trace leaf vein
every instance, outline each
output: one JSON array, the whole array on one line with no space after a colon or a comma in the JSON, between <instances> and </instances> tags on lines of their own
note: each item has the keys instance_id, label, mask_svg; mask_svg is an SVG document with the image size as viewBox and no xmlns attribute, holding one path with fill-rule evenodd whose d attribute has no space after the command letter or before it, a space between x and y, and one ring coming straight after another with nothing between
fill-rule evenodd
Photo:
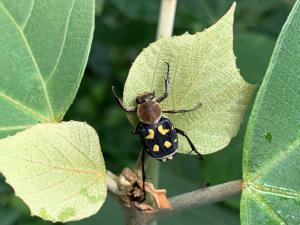
<instances>
[{"instance_id":1,"label":"leaf vein","mask_svg":"<svg viewBox=\"0 0 300 225\"><path fill-rule=\"evenodd\" d=\"M274 168L279 161L284 159L287 157L296 150L300 145L300 140L296 139L285 151L280 151L279 154L274 156L274 157L267 161L262 165L260 167L256 172L251 175L250 181L254 181L265 175L272 169L274 169Z\"/></svg>"},{"instance_id":2,"label":"leaf vein","mask_svg":"<svg viewBox=\"0 0 300 225\"><path fill-rule=\"evenodd\" d=\"M271 205L260 195L259 195L255 192L250 192L252 196L254 201L256 201L256 202L260 207L264 208L266 213L270 215L272 218L278 222L278 224L284 225L288 225L288 224L281 215L280 215L275 211L273 209Z\"/></svg>"},{"instance_id":3,"label":"leaf vein","mask_svg":"<svg viewBox=\"0 0 300 225\"><path fill-rule=\"evenodd\" d=\"M45 117L39 113L28 107L17 100L1 92L0 93L0 97L4 99L8 102L12 103L12 104L20 109L21 109L31 114L39 120L41 120L43 122L49 122L49 119Z\"/></svg>"},{"instance_id":4,"label":"leaf vein","mask_svg":"<svg viewBox=\"0 0 300 225\"><path fill-rule=\"evenodd\" d=\"M44 80L40 70L37 62L31 48L25 35L22 28L21 28L17 22L13 17L5 6L0 1L0 5L9 18L14 24L23 40L27 50L32 60L32 62L35 68L43 90L46 102L48 109L49 115L52 121L54 121L54 115L50 100Z\"/></svg>"},{"instance_id":5,"label":"leaf vein","mask_svg":"<svg viewBox=\"0 0 300 225\"><path fill-rule=\"evenodd\" d=\"M8 155L0 154L3 157L9 158L11 159L18 160L30 163L35 164L52 169L65 171L66 172L76 173L81 174L88 174L100 176L101 175L99 170L93 170L81 169L73 168L61 167L61 166L45 164L44 162L35 161L24 158L16 157Z\"/></svg>"},{"instance_id":6,"label":"leaf vein","mask_svg":"<svg viewBox=\"0 0 300 225\"><path fill-rule=\"evenodd\" d=\"M68 157L63 154L62 151L61 151L52 143L48 140L46 136L44 136L41 132L40 135L45 141L46 142L57 152L58 152L59 155L68 162L71 167L75 168L75 165L70 161ZM38 146L35 147L38 148Z\"/></svg>"},{"instance_id":7,"label":"leaf vein","mask_svg":"<svg viewBox=\"0 0 300 225\"><path fill-rule=\"evenodd\" d=\"M16 126L0 127L0 131L16 130L19 130L28 128L34 125L32 124L28 125L24 125Z\"/></svg>"},{"instance_id":8,"label":"leaf vein","mask_svg":"<svg viewBox=\"0 0 300 225\"><path fill-rule=\"evenodd\" d=\"M30 18L32 13L35 2L35 0L33 0L31 6L28 16L25 21L25 22L21 27L23 31L25 29Z\"/></svg>"},{"instance_id":9,"label":"leaf vein","mask_svg":"<svg viewBox=\"0 0 300 225\"><path fill-rule=\"evenodd\" d=\"M63 135L57 132L56 134L64 139L66 143L67 143L71 146L80 154L89 161L89 162L94 168L95 170L97 167L96 163L92 160L83 152L76 146ZM81 146L81 143L80 144Z\"/></svg>"},{"instance_id":10,"label":"leaf vein","mask_svg":"<svg viewBox=\"0 0 300 225\"><path fill-rule=\"evenodd\" d=\"M64 48L66 40L66 38L68 34L68 30L69 26L72 13L74 8L75 2L77 0L74 0L69 13L67 23L65 30L65 32L62 44L61 46L62 46L59 53L58 58L55 65L54 65L53 69L50 73L49 77L47 78L46 83L51 79L56 71L58 65L60 61Z\"/></svg>"},{"instance_id":11,"label":"leaf vein","mask_svg":"<svg viewBox=\"0 0 300 225\"><path fill-rule=\"evenodd\" d=\"M251 188L253 190L257 192L279 196L283 196L283 197L296 199L300 200L300 193L298 193L298 192L285 189L281 189L281 188L263 184L247 183L247 186Z\"/></svg>"}]
</instances>

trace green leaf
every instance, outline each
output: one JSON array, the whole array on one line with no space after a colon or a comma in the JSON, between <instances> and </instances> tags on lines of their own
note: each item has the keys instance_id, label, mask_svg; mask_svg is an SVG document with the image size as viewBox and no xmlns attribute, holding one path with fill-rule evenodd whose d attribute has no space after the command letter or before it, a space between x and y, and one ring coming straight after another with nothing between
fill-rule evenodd
<instances>
[{"instance_id":1,"label":"green leaf","mask_svg":"<svg viewBox=\"0 0 300 225\"><path fill-rule=\"evenodd\" d=\"M233 16L235 7L235 3L227 14L211 27L203 32L192 35L186 34L170 38L163 38L147 47L136 59L131 68L124 89L124 103L128 106L135 105L135 100L138 94L147 91L155 91L157 96L162 95L164 90L164 80L167 68L164 62L169 62L170 66L171 88L169 97L162 104L162 109L185 109L192 108L201 101L202 107L195 111L183 114L167 114L175 126L186 131L202 154L208 154L219 150L225 147L230 141L232 137L236 135L244 113L254 89L254 86L247 84L240 75L235 63L235 57L233 51L233 26ZM184 153L190 152L190 148L187 142L184 138L180 137L180 143L179 152Z\"/></svg>"},{"instance_id":2,"label":"green leaf","mask_svg":"<svg viewBox=\"0 0 300 225\"><path fill-rule=\"evenodd\" d=\"M288 18L283 28L279 37L265 77L259 92L249 121L245 138L243 165L244 188L243 190L241 208L241 218L242 224L299 224L300 218L299 214L300 208L300 180L298 179L300 171L299 163L300 157L300 112L300 97L299 93L300 71L299 57L300 51L299 33L300 25L300 1L298 0Z\"/></svg>"},{"instance_id":3,"label":"green leaf","mask_svg":"<svg viewBox=\"0 0 300 225\"><path fill-rule=\"evenodd\" d=\"M201 177L212 185L226 182L232 180L240 179L242 176L242 152L246 127L252 107L253 102L252 100L244 116L243 122L236 136L232 139L230 143L224 150L217 153L206 156L204 161L201 164ZM237 56L237 63L241 71L244 75L245 80L249 81L252 83L256 83L260 84L267 68L275 43L275 39L274 41L266 36L258 33L250 32L237 32L235 40L235 52ZM232 199L232 198L225 201L225 202L238 209L240 208L240 199ZM260 51L260 55L256 53ZM253 65L257 65L254 68Z\"/></svg>"},{"instance_id":4,"label":"green leaf","mask_svg":"<svg viewBox=\"0 0 300 225\"><path fill-rule=\"evenodd\" d=\"M0 140L0 170L4 175L8 183L13 186L16 193L29 207L32 215L36 215L46 220L67 222L65 221L78 220L87 217L96 213L103 203L106 197L106 176L104 160L100 150L99 140L97 134L94 129L85 123L75 122L62 122L64 123L43 124L39 124L13 136Z\"/></svg>"},{"instance_id":5,"label":"green leaf","mask_svg":"<svg viewBox=\"0 0 300 225\"><path fill-rule=\"evenodd\" d=\"M22 1L0 0L0 69L0 137L4 137L31 126L39 122L56 122L61 120L74 98L81 80L86 63L91 44L94 25L94 0L71 0L67 1L47 0L41 0L37 1L31 0Z\"/></svg>"}]
</instances>

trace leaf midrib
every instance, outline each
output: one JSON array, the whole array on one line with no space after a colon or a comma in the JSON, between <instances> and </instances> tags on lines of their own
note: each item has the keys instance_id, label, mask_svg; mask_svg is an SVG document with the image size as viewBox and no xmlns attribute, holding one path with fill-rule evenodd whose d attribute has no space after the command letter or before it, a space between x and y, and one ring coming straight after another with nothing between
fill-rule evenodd
<instances>
[{"instance_id":1,"label":"leaf midrib","mask_svg":"<svg viewBox=\"0 0 300 225\"><path fill-rule=\"evenodd\" d=\"M54 169L63 171L72 173L73 174L87 174L92 175L101 176L104 174L101 174L99 170L95 168L96 169L83 169L73 168L63 167L47 164L43 162L40 162L27 159L18 157L15 157L8 155L1 154L1 157L4 157L16 160L24 161L33 164L40 165L46 167L50 169Z\"/></svg>"},{"instance_id":2,"label":"leaf midrib","mask_svg":"<svg viewBox=\"0 0 300 225\"><path fill-rule=\"evenodd\" d=\"M248 182L247 185L247 187L255 191L256 192L258 192L275 196L281 196L287 198L298 199L300 202L300 193L295 191L292 191L284 190L278 187L269 185L260 184Z\"/></svg>"}]
</instances>

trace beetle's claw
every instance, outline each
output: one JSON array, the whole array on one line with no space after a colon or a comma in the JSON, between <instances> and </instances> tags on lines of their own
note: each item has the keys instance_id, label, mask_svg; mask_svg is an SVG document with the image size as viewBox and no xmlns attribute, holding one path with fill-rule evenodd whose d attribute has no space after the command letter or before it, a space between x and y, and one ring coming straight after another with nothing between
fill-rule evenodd
<instances>
[{"instance_id":1,"label":"beetle's claw","mask_svg":"<svg viewBox=\"0 0 300 225\"><path fill-rule=\"evenodd\" d=\"M172 155L165 157L169 160L172 160L173 159L173 155Z\"/></svg>"}]
</instances>

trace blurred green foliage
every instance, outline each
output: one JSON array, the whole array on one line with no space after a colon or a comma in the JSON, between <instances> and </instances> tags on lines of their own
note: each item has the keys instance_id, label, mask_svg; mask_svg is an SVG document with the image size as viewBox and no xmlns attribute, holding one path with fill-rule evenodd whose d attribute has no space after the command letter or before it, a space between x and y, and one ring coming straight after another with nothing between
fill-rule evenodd
<instances>
[{"instance_id":1,"label":"blurred green foliage","mask_svg":"<svg viewBox=\"0 0 300 225\"><path fill-rule=\"evenodd\" d=\"M129 124L124 113L117 106L112 98L111 89L112 84L116 85L120 93L125 82L128 71L134 59L142 49L155 40L155 35L160 4L159 0L146 1L136 0L97 0L98 4L97 9L96 26L94 40L86 72L76 99L67 114L64 120L71 120L86 121L98 131L106 163L108 169L118 174L124 166L133 166L141 148L138 138L131 134L132 128ZM276 39L287 16L293 5L294 0L237 0L237 9L235 19L235 35L234 42L237 64L241 71L242 76L250 83L260 85L269 61ZM204 161L200 161L192 156L178 155L171 161L161 166L160 187L168 189L169 196L196 189L205 181L211 183L212 185L236 179L240 179L242 175L241 164L243 139L246 125L251 109L250 105L239 133L225 150L206 156ZM187 31L191 33L200 31L214 23L225 13L233 2L228 0L178 0L174 34L181 34ZM162 219L159 224L189 224L218 225L239 224L239 198L224 203L198 208L175 216ZM28 209L18 198L14 197L12 189L0 178L0 225L52 225L35 217L31 217ZM110 196L98 214L82 221L69 223L70 225L111 224L123 224L122 210L115 199Z\"/></svg>"}]
</instances>

